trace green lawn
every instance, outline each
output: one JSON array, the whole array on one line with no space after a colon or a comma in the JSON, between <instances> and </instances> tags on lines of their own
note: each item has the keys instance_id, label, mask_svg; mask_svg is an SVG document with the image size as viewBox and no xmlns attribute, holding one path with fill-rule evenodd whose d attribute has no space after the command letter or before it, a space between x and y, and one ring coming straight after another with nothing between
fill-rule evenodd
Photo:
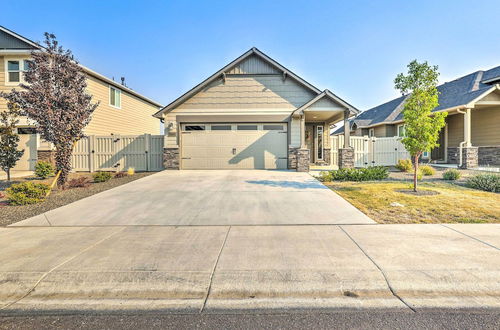
<instances>
[{"instance_id":1,"label":"green lawn","mask_svg":"<svg viewBox=\"0 0 500 330\"><path fill-rule=\"evenodd\" d=\"M410 195L397 191L403 189L409 189L409 182L384 182L330 182L325 184L374 220L380 223L500 223L500 194L481 191L462 187L455 184L440 182L421 183L419 189L437 191L438 195L426 196L418 196ZM394 202L404 205L402 206L390 206Z\"/></svg>"}]
</instances>

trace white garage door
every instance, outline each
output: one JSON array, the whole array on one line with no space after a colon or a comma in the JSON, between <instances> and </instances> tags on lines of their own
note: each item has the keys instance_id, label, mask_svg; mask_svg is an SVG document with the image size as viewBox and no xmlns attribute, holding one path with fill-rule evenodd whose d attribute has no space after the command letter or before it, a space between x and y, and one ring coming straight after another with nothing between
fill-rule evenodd
<instances>
[{"instance_id":1,"label":"white garage door","mask_svg":"<svg viewBox=\"0 0 500 330\"><path fill-rule=\"evenodd\" d=\"M222 124L181 124L181 169L287 169L287 123L243 123L235 124L226 123Z\"/></svg>"}]
</instances>

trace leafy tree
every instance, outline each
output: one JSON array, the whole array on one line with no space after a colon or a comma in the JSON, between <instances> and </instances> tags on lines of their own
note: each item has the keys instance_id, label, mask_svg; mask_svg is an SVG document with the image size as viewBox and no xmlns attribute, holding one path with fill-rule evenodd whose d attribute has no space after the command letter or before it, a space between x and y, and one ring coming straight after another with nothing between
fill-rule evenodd
<instances>
[{"instance_id":1,"label":"leafy tree","mask_svg":"<svg viewBox=\"0 0 500 330\"><path fill-rule=\"evenodd\" d=\"M408 95L403 106L403 119L405 123L405 135L402 142L414 160L415 165L414 170L413 190L417 192L417 183L418 165L419 159L423 152L429 152L434 148L439 146L438 141L440 131L445 125L446 112L432 112L438 105L438 93L437 86L439 73L437 66L430 66L427 62L419 63L415 60L408 65L408 72L406 76L402 73L398 74L394 81L396 89L400 90L403 95Z\"/></svg>"},{"instance_id":2,"label":"leafy tree","mask_svg":"<svg viewBox=\"0 0 500 330\"><path fill-rule=\"evenodd\" d=\"M20 139L16 131L16 126L20 119L18 119L20 112L19 108L16 104L9 102L7 111L0 112L0 168L6 172L8 182L11 178L10 170L16 165L17 161L21 158L24 153L24 150L18 150L18 144Z\"/></svg>"},{"instance_id":3,"label":"leafy tree","mask_svg":"<svg viewBox=\"0 0 500 330\"><path fill-rule=\"evenodd\" d=\"M83 130L90 121L92 112L97 108L98 103L91 103L93 97L86 92L87 83L85 75L72 54L70 50L65 50L61 47L53 34L45 33L45 47L32 52L30 65L24 75L24 79L27 84L21 84L22 91L13 90L9 93L1 93L3 97L12 102L18 103L25 114L36 123L37 131L46 141L53 143L56 149L56 167L59 173L58 182L60 186L64 185L71 167L70 162L74 144L84 136Z\"/></svg>"}]
</instances>

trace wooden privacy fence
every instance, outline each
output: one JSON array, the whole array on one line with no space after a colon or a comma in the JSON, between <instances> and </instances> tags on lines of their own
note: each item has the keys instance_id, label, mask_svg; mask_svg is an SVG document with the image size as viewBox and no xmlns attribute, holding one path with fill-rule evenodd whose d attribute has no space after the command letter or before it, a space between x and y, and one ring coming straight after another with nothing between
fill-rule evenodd
<instances>
[{"instance_id":1,"label":"wooden privacy fence","mask_svg":"<svg viewBox=\"0 0 500 330\"><path fill-rule=\"evenodd\" d=\"M128 135L88 136L78 141L73 152L72 159L72 166L74 171L89 171L91 172L99 170L108 171L124 171L131 167L138 171L158 171L163 169L163 135L155 135L145 134L132 136Z\"/></svg>"},{"instance_id":2,"label":"wooden privacy fence","mask_svg":"<svg viewBox=\"0 0 500 330\"><path fill-rule=\"evenodd\" d=\"M384 137L380 138L374 137L368 137L350 136L350 144L354 149L354 159L355 167L382 166L394 166L399 159L409 159L410 157L409 153L405 149L400 137ZM338 166L338 149L343 147L344 143L344 139L343 135L331 137L331 155L332 165Z\"/></svg>"}]
</instances>

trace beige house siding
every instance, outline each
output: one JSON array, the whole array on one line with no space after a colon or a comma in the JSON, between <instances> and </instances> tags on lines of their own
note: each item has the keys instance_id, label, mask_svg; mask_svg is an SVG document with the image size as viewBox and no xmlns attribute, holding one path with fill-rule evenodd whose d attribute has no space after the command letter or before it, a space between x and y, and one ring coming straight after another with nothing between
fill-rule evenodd
<instances>
[{"instance_id":1,"label":"beige house siding","mask_svg":"<svg viewBox=\"0 0 500 330\"><path fill-rule=\"evenodd\" d=\"M156 134L160 134L160 123L158 119L151 116L158 110L158 108L124 91L121 92L121 108L119 109L114 107L109 104L109 85L93 77L87 77L88 87L88 91L93 97L93 102L100 101L100 104L93 114L91 121L85 130L85 134L98 135L118 134L125 135Z\"/></svg>"},{"instance_id":2,"label":"beige house siding","mask_svg":"<svg viewBox=\"0 0 500 330\"><path fill-rule=\"evenodd\" d=\"M448 147L458 147L460 143L464 140L464 119L463 114L455 114L451 115L447 115L446 122L448 126Z\"/></svg>"},{"instance_id":3,"label":"beige house siding","mask_svg":"<svg viewBox=\"0 0 500 330\"><path fill-rule=\"evenodd\" d=\"M377 137L386 137L386 125L381 125L373 127L374 129L374 136Z\"/></svg>"},{"instance_id":4,"label":"beige house siding","mask_svg":"<svg viewBox=\"0 0 500 330\"><path fill-rule=\"evenodd\" d=\"M495 107L493 108L479 108L471 110L471 141L473 146L500 146L500 107Z\"/></svg>"},{"instance_id":5,"label":"beige house siding","mask_svg":"<svg viewBox=\"0 0 500 330\"><path fill-rule=\"evenodd\" d=\"M300 147L301 145L300 123L300 119L294 118L291 119L290 128L290 146L293 147Z\"/></svg>"},{"instance_id":6,"label":"beige house siding","mask_svg":"<svg viewBox=\"0 0 500 330\"><path fill-rule=\"evenodd\" d=\"M101 80L87 75L88 91L93 97L93 102L100 101L100 104L92 116L92 120L85 130L86 134L104 135L115 134L127 135L154 134L160 134L160 121L152 116L159 108L143 100L124 91L121 92L121 109L115 108L109 105L109 85ZM7 92L14 88L20 88L16 86L6 85L6 71L5 64L6 56L0 56L0 90ZM6 109L6 100L0 97L0 112ZM10 56L7 58L18 59L25 59L30 57L24 56Z\"/></svg>"},{"instance_id":7,"label":"beige house siding","mask_svg":"<svg viewBox=\"0 0 500 330\"><path fill-rule=\"evenodd\" d=\"M217 80L176 108L175 112L195 113L201 110L205 113L214 112L230 112L235 109L238 112L266 112L280 110L292 110L304 104L312 98L314 94L290 78L283 80L281 75L250 76L246 75L226 76L225 82L221 79Z\"/></svg>"}]
</instances>

